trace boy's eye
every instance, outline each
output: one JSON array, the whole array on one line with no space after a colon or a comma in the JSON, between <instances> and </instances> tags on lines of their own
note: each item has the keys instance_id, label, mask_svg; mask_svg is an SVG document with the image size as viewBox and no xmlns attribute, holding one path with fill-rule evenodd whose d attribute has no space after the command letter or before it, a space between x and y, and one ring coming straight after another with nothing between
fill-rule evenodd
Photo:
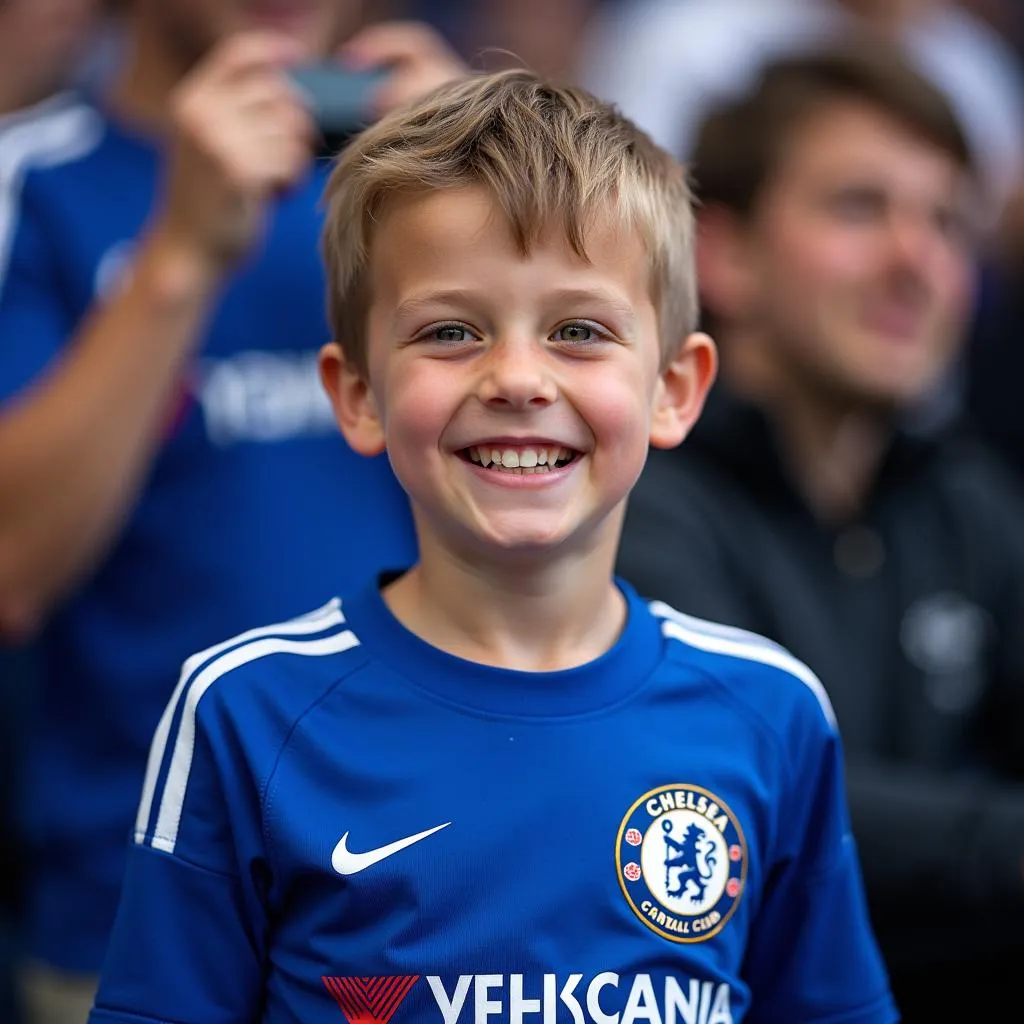
<instances>
[{"instance_id":1,"label":"boy's eye","mask_svg":"<svg viewBox=\"0 0 1024 1024\"><path fill-rule=\"evenodd\" d=\"M477 340L477 335L464 324L457 322L435 324L426 328L416 339L420 341L437 343L443 345L460 345Z\"/></svg>"},{"instance_id":2,"label":"boy's eye","mask_svg":"<svg viewBox=\"0 0 1024 1024\"><path fill-rule=\"evenodd\" d=\"M574 322L561 326L552 336L553 340L563 342L580 344L599 340L600 334L596 328L586 323Z\"/></svg>"},{"instance_id":3,"label":"boy's eye","mask_svg":"<svg viewBox=\"0 0 1024 1024\"><path fill-rule=\"evenodd\" d=\"M432 339L444 342L461 342L469 339L469 333L465 328L457 325L442 325L432 330L430 335Z\"/></svg>"}]
</instances>

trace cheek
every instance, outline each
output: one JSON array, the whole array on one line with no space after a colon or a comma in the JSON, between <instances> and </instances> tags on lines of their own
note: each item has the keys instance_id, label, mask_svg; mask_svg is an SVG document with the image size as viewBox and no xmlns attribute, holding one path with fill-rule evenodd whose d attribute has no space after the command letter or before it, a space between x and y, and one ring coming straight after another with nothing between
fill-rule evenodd
<instances>
[{"instance_id":1,"label":"cheek","mask_svg":"<svg viewBox=\"0 0 1024 1024\"><path fill-rule=\"evenodd\" d=\"M971 312L975 303L978 284L977 274L966 259L958 254L951 254L944 257L940 262L935 276L934 291L944 317L948 317L958 322L965 321Z\"/></svg>"},{"instance_id":2,"label":"cheek","mask_svg":"<svg viewBox=\"0 0 1024 1024\"><path fill-rule=\"evenodd\" d=\"M646 454L650 430L651 406L655 389L653 375L642 374L625 369L619 369L605 375L586 389L579 391L583 414L601 447L621 458L629 455Z\"/></svg>"},{"instance_id":3,"label":"cheek","mask_svg":"<svg viewBox=\"0 0 1024 1024\"><path fill-rule=\"evenodd\" d=\"M447 419L443 394L440 383L419 375L404 375L400 371L391 374L387 391L384 397L385 428L388 438L402 438L403 445L418 448L429 442L434 448Z\"/></svg>"},{"instance_id":4,"label":"cheek","mask_svg":"<svg viewBox=\"0 0 1024 1024\"><path fill-rule=\"evenodd\" d=\"M806 227L798 231L780 234L766 264L764 276L767 296L795 296L801 298L796 308L809 309L812 305L807 300L857 287L869 280L876 269L877 260L870 240L858 232L816 227Z\"/></svg>"}]
</instances>

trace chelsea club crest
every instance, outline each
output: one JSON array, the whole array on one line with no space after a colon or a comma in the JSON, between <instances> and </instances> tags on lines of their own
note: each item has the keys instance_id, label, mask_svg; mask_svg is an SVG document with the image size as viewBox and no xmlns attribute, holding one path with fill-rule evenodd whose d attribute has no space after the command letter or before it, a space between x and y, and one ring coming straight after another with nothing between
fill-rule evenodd
<instances>
[{"instance_id":1,"label":"chelsea club crest","mask_svg":"<svg viewBox=\"0 0 1024 1024\"><path fill-rule=\"evenodd\" d=\"M717 934L735 910L742 895L747 869L747 850L742 831L733 812L710 791L688 784L673 784L648 791L633 804L620 825L616 846L616 867L620 886L630 907L650 929L669 940L682 943L701 942Z\"/></svg>"}]
</instances>

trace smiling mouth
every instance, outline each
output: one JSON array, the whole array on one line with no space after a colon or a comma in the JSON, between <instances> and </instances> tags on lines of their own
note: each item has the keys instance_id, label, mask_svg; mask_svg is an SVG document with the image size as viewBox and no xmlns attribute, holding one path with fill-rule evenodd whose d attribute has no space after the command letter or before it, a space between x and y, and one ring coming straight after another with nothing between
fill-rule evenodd
<instances>
[{"instance_id":1,"label":"smiling mouth","mask_svg":"<svg viewBox=\"0 0 1024 1024\"><path fill-rule=\"evenodd\" d=\"M457 454L465 461L471 462L491 471L524 475L544 473L565 467L580 457L581 453L573 449L558 445L544 446L523 446L517 447L485 445L476 445L460 450Z\"/></svg>"}]
</instances>

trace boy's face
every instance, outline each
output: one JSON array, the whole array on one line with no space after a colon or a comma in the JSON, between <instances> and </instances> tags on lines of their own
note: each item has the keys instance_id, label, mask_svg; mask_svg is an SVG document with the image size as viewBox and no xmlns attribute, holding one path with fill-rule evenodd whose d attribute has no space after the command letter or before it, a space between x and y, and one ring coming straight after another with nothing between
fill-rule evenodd
<instances>
[{"instance_id":1,"label":"boy's face","mask_svg":"<svg viewBox=\"0 0 1024 1024\"><path fill-rule=\"evenodd\" d=\"M748 225L736 226L730 245L710 244L701 258L713 309L717 302L716 285L728 280L724 320L743 324L766 348L771 359L793 377L849 401L900 407L921 397L948 366L959 345L970 304L972 278L965 222L967 194L965 175L953 158L875 108L853 101L837 101L796 127Z\"/></svg>"},{"instance_id":2,"label":"boy's face","mask_svg":"<svg viewBox=\"0 0 1024 1024\"><path fill-rule=\"evenodd\" d=\"M624 499L643 467L649 443L665 447L680 443L698 413L714 370L714 346L701 335L690 339L668 371L659 372L659 329L650 289L649 262L639 239L610 227L596 228L588 236L589 263L577 257L559 235L541 239L526 258L517 249L506 221L484 190L462 189L398 201L383 217L371 247L371 304L368 315L369 386L340 364L337 345L325 348L323 375L348 440L356 450L370 455L386 447L397 475L412 499L423 547L433 538L468 551L550 552L573 542L615 544Z\"/></svg>"},{"instance_id":3,"label":"boy's face","mask_svg":"<svg viewBox=\"0 0 1024 1024\"><path fill-rule=\"evenodd\" d=\"M193 61L221 40L237 32L259 29L280 31L299 40L312 55L327 53L354 24L362 5L358 0L141 0L164 33L164 38Z\"/></svg>"}]
</instances>

